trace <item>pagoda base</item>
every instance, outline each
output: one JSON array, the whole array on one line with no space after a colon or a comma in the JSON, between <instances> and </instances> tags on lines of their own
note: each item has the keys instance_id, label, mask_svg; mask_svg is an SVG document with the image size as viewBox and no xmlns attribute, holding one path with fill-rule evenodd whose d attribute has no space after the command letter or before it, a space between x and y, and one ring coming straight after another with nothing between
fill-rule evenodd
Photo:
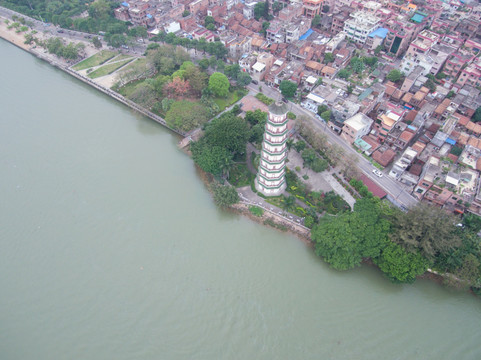
<instances>
[{"instance_id":1,"label":"pagoda base","mask_svg":"<svg viewBox=\"0 0 481 360\"><path fill-rule=\"evenodd\" d=\"M272 187L274 188L266 187L263 184L259 183L257 178L256 177L255 184L256 190L262 193L263 195L268 196L278 196L282 194L285 191L286 187L286 182L284 181L282 185L278 187Z\"/></svg>"}]
</instances>

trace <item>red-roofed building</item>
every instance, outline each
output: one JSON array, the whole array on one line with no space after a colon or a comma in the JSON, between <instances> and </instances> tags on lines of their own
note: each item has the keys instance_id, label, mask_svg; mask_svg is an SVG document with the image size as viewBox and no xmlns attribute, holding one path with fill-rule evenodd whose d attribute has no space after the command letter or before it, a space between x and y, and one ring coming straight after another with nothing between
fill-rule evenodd
<instances>
[{"instance_id":1,"label":"red-roofed building","mask_svg":"<svg viewBox=\"0 0 481 360\"><path fill-rule=\"evenodd\" d=\"M381 199L386 198L387 194L383 189L372 180L365 175L363 173L360 177L360 178L367 187L370 192L375 196L380 198Z\"/></svg>"}]
</instances>

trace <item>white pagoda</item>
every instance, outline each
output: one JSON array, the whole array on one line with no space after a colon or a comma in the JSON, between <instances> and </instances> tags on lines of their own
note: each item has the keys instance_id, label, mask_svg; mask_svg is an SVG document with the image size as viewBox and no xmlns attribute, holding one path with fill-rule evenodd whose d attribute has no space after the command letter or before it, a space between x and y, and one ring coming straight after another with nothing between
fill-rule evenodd
<instances>
[{"instance_id":1,"label":"white pagoda","mask_svg":"<svg viewBox=\"0 0 481 360\"><path fill-rule=\"evenodd\" d=\"M269 112L263 140L259 168L255 183L256 189L266 196L276 196L282 194L286 188L285 171L285 161L287 157L287 148L288 130L287 125L288 121L287 116L288 109L287 105L281 102L277 102L269 106Z\"/></svg>"}]
</instances>

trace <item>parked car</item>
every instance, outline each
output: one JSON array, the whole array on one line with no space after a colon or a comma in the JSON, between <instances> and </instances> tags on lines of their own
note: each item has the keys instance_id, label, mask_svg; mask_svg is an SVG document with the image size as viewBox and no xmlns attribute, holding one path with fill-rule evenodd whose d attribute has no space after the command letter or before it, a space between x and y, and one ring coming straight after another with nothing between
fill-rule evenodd
<instances>
[{"instance_id":1,"label":"parked car","mask_svg":"<svg viewBox=\"0 0 481 360\"><path fill-rule=\"evenodd\" d=\"M372 169L374 170L372 171L375 175L379 177L383 177L383 174L380 170L376 169Z\"/></svg>"}]
</instances>

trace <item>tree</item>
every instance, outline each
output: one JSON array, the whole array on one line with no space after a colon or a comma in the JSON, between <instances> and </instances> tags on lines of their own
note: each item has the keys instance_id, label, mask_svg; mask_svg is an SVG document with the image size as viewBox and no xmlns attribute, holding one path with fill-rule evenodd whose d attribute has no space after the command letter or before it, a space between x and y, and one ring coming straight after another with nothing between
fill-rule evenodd
<instances>
[{"instance_id":1,"label":"tree","mask_svg":"<svg viewBox=\"0 0 481 360\"><path fill-rule=\"evenodd\" d=\"M240 72L237 76L237 84L240 86L244 87L250 84L252 80L249 74L245 72Z\"/></svg>"},{"instance_id":2,"label":"tree","mask_svg":"<svg viewBox=\"0 0 481 360\"><path fill-rule=\"evenodd\" d=\"M315 172L318 173L322 172L327 169L328 165L328 162L324 159L318 158L317 157L311 165L311 169Z\"/></svg>"},{"instance_id":3,"label":"tree","mask_svg":"<svg viewBox=\"0 0 481 360\"><path fill-rule=\"evenodd\" d=\"M262 126L262 128L265 124L267 120L267 113L260 110L261 109L257 109L254 111L247 111L244 118L247 122L254 126L254 125L258 124Z\"/></svg>"},{"instance_id":4,"label":"tree","mask_svg":"<svg viewBox=\"0 0 481 360\"><path fill-rule=\"evenodd\" d=\"M375 48L374 53L377 57L378 56L382 50L383 49L382 45L379 45Z\"/></svg>"},{"instance_id":5,"label":"tree","mask_svg":"<svg viewBox=\"0 0 481 360\"><path fill-rule=\"evenodd\" d=\"M316 27L320 24L321 20L321 19L320 15L316 14L312 20L311 25L312 27Z\"/></svg>"},{"instance_id":6,"label":"tree","mask_svg":"<svg viewBox=\"0 0 481 360\"><path fill-rule=\"evenodd\" d=\"M223 74L219 72L215 72L210 76L209 81L208 87L216 97L225 97L229 94L229 90L230 84L228 78Z\"/></svg>"},{"instance_id":7,"label":"tree","mask_svg":"<svg viewBox=\"0 0 481 360\"><path fill-rule=\"evenodd\" d=\"M180 78L181 77L174 77L171 82L170 82L163 87L163 91L168 97L177 99L186 95L191 89L189 82Z\"/></svg>"},{"instance_id":8,"label":"tree","mask_svg":"<svg viewBox=\"0 0 481 360\"><path fill-rule=\"evenodd\" d=\"M324 60L322 61L326 64L331 63L334 61L334 57L333 53L329 52L326 52L324 55Z\"/></svg>"},{"instance_id":9,"label":"tree","mask_svg":"<svg viewBox=\"0 0 481 360\"><path fill-rule=\"evenodd\" d=\"M315 160L317 159L317 155L314 149L310 148L308 148L303 151L301 155L302 158L304 163L304 166L311 167Z\"/></svg>"},{"instance_id":10,"label":"tree","mask_svg":"<svg viewBox=\"0 0 481 360\"><path fill-rule=\"evenodd\" d=\"M305 141L301 140L298 140L293 146L296 151L300 153L301 152L306 148L306 144Z\"/></svg>"},{"instance_id":11,"label":"tree","mask_svg":"<svg viewBox=\"0 0 481 360\"><path fill-rule=\"evenodd\" d=\"M207 85L207 78L208 80L207 74L203 72L196 66L192 65L187 67L184 71L184 77L188 82L193 93L199 97L202 91Z\"/></svg>"},{"instance_id":12,"label":"tree","mask_svg":"<svg viewBox=\"0 0 481 360\"><path fill-rule=\"evenodd\" d=\"M235 80L237 77L241 72L241 70L239 64L232 64L234 65L229 65L225 66L224 73L227 77Z\"/></svg>"},{"instance_id":13,"label":"tree","mask_svg":"<svg viewBox=\"0 0 481 360\"><path fill-rule=\"evenodd\" d=\"M446 98L450 99L454 97L456 94L453 90L450 90L446 96Z\"/></svg>"},{"instance_id":14,"label":"tree","mask_svg":"<svg viewBox=\"0 0 481 360\"><path fill-rule=\"evenodd\" d=\"M211 23L207 25L206 28L206 29L211 31L215 31L216 29L215 25L212 23Z\"/></svg>"},{"instance_id":15,"label":"tree","mask_svg":"<svg viewBox=\"0 0 481 360\"><path fill-rule=\"evenodd\" d=\"M265 20L262 24L262 30L259 32L263 35L266 36L266 32L270 25L270 22L266 21Z\"/></svg>"},{"instance_id":16,"label":"tree","mask_svg":"<svg viewBox=\"0 0 481 360\"><path fill-rule=\"evenodd\" d=\"M361 199L356 202L353 212L348 212L339 214L335 217L327 216L320 219L318 225L314 226L311 232L311 237L315 244L315 251L318 256L322 256L333 268L340 270L346 270L360 265L363 258L374 258L379 256L382 249L386 246L389 241L387 237L390 230L390 224L383 212L383 208L381 202L377 199Z\"/></svg>"},{"instance_id":17,"label":"tree","mask_svg":"<svg viewBox=\"0 0 481 360\"><path fill-rule=\"evenodd\" d=\"M214 25L215 23L215 21L213 17L211 16L206 16L204 20L204 26L206 27L210 24Z\"/></svg>"},{"instance_id":18,"label":"tree","mask_svg":"<svg viewBox=\"0 0 481 360\"><path fill-rule=\"evenodd\" d=\"M395 230L391 235L391 239L396 243L402 246L410 252L415 253L420 252L423 256L432 261L439 255L447 254L452 250L460 246L461 242L459 237L455 234L455 228L454 224L458 222L452 215L439 208L420 203L405 213L402 213L394 219L394 226Z\"/></svg>"},{"instance_id":19,"label":"tree","mask_svg":"<svg viewBox=\"0 0 481 360\"><path fill-rule=\"evenodd\" d=\"M332 111L330 110L328 110L322 113L321 114L321 118L327 122L330 121L332 113Z\"/></svg>"},{"instance_id":20,"label":"tree","mask_svg":"<svg viewBox=\"0 0 481 360\"><path fill-rule=\"evenodd\" d=\"M414 254L408 252L401 246L392 242L388 242L386 246L381 251L380 256L374 259L374 262L380 269L392 282L401 283L410 283L414 282L417 276L423 274L427 269L430 263L419 253Z\"/></svg>"},{"instance_id":21,"label":"tree","mask_svg":"<svg viewBox=\"0 0 481 360\"><path fill-rule=\"evenodd\" d=\"M269 16L265 17L266 11L266 3L264 2L258 2L254 7L254 16L256 20L258 20L262 17L263 17L267 20L269 20ZM268 12L268 9L267 10Z\"/></svg>"},{"instance_id":22,"label":"tree","mask_svg":"<svg viewBox=\"0 0 481 360\"><path fill-rule=\"evenodd\" d=\"M218 146L226 150L233 155L245 153L247 141L249 137L249 129L245 120L232 114L226 113L215 119L206 127L204 136L207 144L211 146Z\"/></svg>"},{"instance_id":23,"label":"tree","mask_svg":"<svg viewBox=\"0 0 481 360\"><path fill-rule=\"evenodd\" d=\"M190 15L190 11L186 10L184 10L182 14L182 17L186 17Z\"/></svg>"},{"instance_id":24,"label":"tree","mask_svg":"<svg viewBox=\"0 0 481 360\"><path fill-rule=\"evenodd\" d=\"M426 87L432 92L436 91L436 86L435 82L431 79L428 79L424 84L425 88Z\"/></svg>"},{"instance_id":25,"label":"tree","mask_svg":"<svg viewBox=\"0 0 481 360\"><path fill-rule=\"evenodd\" d=\"M210 187L213 193L214 201L216 204L222 208L226 208L234 204L239 202L240 199L235 187L222 185L215 183Z\"/></svg>"},{"instance_id":26,"label":"tree","mask_svg":"<svg viewBox=\"0 0 481 360\"><path fill-rule=\"evenodd\" d=\"M265 130L264 125L259 124L255 124L250 130L249 136L249 140L251 143L255 143L259 144L262 143L263 137Z\"/></svg>"},{"instance_id":27,"label":"tree","mask_svg":"<svg viewBox=\"0 0 481 360\"><path fill-rule=\"evenodd\" d=\"M102 47L102 43L101 42L97 36L95 36L92 38L92 42L95 47L95 48L100 49Z\"/></svg>"},{"instance_id":28,"label":"tree","mask_svg":"<svg viewBox=\"0 0 481 360\"><path fill-rule=\"evenodd\" d=\"M190 148L192 153L194 162L201 168L205 171L212 174L219 177L222 173L223 167L226 161L232 161L232 154L230 154L228 150L220 146L211 146L202 139L198 141L193 143L192 143Z\"/></svg>"},{"instance_id":29,"label":"tree","mask_svg":"<svg viewBox=\"0 0 481 360\"><path fill-rule=\"evenodd\" d=\"M323 5L322 10L322 12L326 14L327 13L328 13L330 9L329 5Z\"/></svg>"},{"instance_id":30,"label":"tree","mask_svg":"<svg viewBox=\"0 0 481 360\"><path fill-rule=\"evenodd\" d=\"M209 117L209 110L207 109L200 103L183 100L181 101L177 101L172 104L169 110L166 114L165 119L168 125L173 128L178 129L185 132L189 131L201 125L207 121Z\"/></svg>"},{"instance_id":31,"label":"tree","mask_svg":"<svg viewBox=\"0 0 481 360\"><path fill-rule=\"evenodd\" d=\"M479 122L481 122L481 106L477 108L473 115L471 120L476 123Z\"/></svg>"},{"instance_id":32,"label":"tree","mask_svg":"<svg viewBox=\"0 0 481 360\"><path fill-rule=\"evenodd\" d=\"M150 109L153 105L156 100L156 94L155 90L152 85L145 82L136 85L134 91L127 97L131 100L143 107Z\"/></svg>"},{"instance_id":33,"label":"tree","mask_svg":"<svg viewBox=\"0 0 481 360\"><path fill-rule=\"evenodd\" d=\"M285 97L289 99L293 98L297 90L297 84L288 80L284 80L280 82L279 88L280 90L282 95Z\"/></svg>"},{"instance_id":34,"label":"tree","mask_svg":"<svg viewBox=\"0 0 481 360\"><path fill-rule=\"evenodd\" d=\"M288 196L290 197L283 196L282 200L281 201L281 205L284 210L288 212L292 211L295 207L296 203L296 197L292 195Z\"/></svg>"},{"instance_id":35,"label":"tree","mask_svg":"<svg viewBox=\"0 0 481 360\"><path fill-rule=\"evenodd\" d=\"M337 77L338 77L342 79L348 80L347 79L351 76L351 72L349 70L345 69L342 69L338 72Z\"/></svg>"},{"instance_id":36,"label":"tree","mask_svg":"<svg viewBox=\"0 0 481 360\"><path fill-rule=\"evenodd\" d=\"M362 73L362 72L364 69L364 62L358 57L353 57L350 62L350 65L354 72L358 74Z\"/></svg>"},{"instance_id":37,"label":"tree","mask_svg":"<svg viewBox=\"0 0 481 360\"><path fill-rule=\"evenodd\" d=\"M403 76L403 74L397 69L392 69L387 75L387 79L391 81L396 83L396 82L400 81Z\"/></svg>"},{"instance_id":38,"label":"tree","mask_svg":"<svg viewBox=\"0 0 481 360\"><path fill-rule=\"evenodd\" d=\"M319 105L317 109L317 113L319 116L323 116L321 114L330 109L325 105L321 105L320 106Z\"/></svg>"},{"instance_id":39,"label":"tree","mask_svg":"<svg viewBox=\"0 0 481 360\"><path fill-rule=\"evenodd\" d=\"M274 3L272 5L272 9L273 13L277 15L279 12L279 11L283 9L284 5L285 4L278 2L280 1L274 1Z\"/></svg>"}]
</instances>

